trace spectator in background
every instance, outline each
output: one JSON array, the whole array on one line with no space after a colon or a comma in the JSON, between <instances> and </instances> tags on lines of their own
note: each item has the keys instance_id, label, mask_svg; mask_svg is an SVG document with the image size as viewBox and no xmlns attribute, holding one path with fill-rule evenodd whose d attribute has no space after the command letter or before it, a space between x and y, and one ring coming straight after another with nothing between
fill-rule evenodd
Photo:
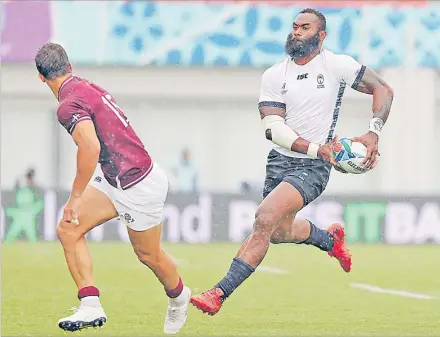
<instances>
[{"instance_id":1,"label":"spectator in background","mask_svg":"<svg viewBox=\"0 0 440 337\"><path fill-rule=\"evenodd\" d=\"M257 186L256 183L252 181L242 181L240 184L240 186L239 193L243 195L248 194L254 194L254 195L263 193L262 192L262 188L259 183Z\"/></svg>"},{"instance_id":2,"label":"spectator in background","mask_svg":"<svg viewBox=\"0 0 440 337\"><path fill-rule=\"evenodd\" d=\"M181 155L181 159L175 168L171 169L175 179L175 188L176 192L189 194L190 193L194 193L198 191L198 172L191 159L190 153L188 148L183 148Z\"/></svg>"},{"instance_id":3,"label":"spectator in background","mask_svg":"<svg viewBox=\"0 0 440 337\"><path fill-rule=\"evenodd\" d=\"M26 186L32 188L33 190L36 186L35 181L35 170L32 168L31 168L27 171L26 176Z\"/></svg>"},{"instance_id":4,"label":"spectator in background","mask_svg":"<svg viewBox=\"0 0 440 337\"><path fill-rule=\"evenodd\" d=\"M16 189L29 187L30 188L34 189L36 188L35 177L35 170L34 168L30 168L26 171L25 175L17 179L15 184Z\"/></svg>"},{"instance_id":5,"label":"spectator in background","mask_svg":"<svg viewBox=\"0 0 440 337\"><path fill-rule=\"evenodd\" d=\"M240 191L241 194L248 194L248 193L252 192L252 187L250 183L246 181L242 181L244 182L241 182Z\"/></svg>"}]
</instances>

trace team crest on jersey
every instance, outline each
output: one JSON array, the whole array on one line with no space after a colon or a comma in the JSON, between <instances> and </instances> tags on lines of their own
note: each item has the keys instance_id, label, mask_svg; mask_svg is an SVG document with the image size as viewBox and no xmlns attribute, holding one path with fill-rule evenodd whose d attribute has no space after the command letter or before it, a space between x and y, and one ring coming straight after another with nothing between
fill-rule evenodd
<instances>
[{"instance_id":1,"label":"team crest on jersey","mask_svg":"<svg viewBox=\"0 0 440 337\"><path fill-rule=\"evenodd\" d=\"M323 88L325 88L324 81L324 76L321 74L320 73L317 77L317 84L318 82L317 87L318 89Z\"/></svg>"},{"instance_id":2,"label":"team crest on jersey","mask_svg":"<svg viewBox=\"0 0 440 337\"><path fill-rule=\"evenodd\" d=\"M282 95L286 94L288 91L286 88L286 83L284 83L281 89L282 89L281 92Z\"/></svg>"},{"instance_id":3,"label":"team crest on jersey","mask_svg":"<svg viewBox=\"0 0 440 337\"><path fill-rule=\"evenodd\" d=\"M80 114L76 114L78 113L72 115L72 122L77 122L75 121L79 120L80 116Z\"/></svg>"}]
</instances>

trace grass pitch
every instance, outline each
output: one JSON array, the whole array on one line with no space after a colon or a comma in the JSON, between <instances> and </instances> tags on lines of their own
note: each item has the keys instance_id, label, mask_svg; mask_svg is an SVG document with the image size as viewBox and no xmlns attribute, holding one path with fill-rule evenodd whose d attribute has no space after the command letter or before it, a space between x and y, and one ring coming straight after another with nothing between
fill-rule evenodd
<instances>
[{"instance_id":1,"label":"grass pitch","mask_svg":"<svg viewBox=\"0 0 440 337\"><path fill-rule=\"evenodd\" d=\"M273 245L260 269L226 301L218 315L209 318L191 306L186 326L178 334L184 336L440 336L440 246L371 246L355 245L351 247L353 255L353 271L348 274L344 273L337 262L313 247L293 245ZM57 326L57 320L69 314L68 309L78 304L75 287L66 266L60 243L41 243L33 245L25 243L2 245L2 301L1 324L2 336L66 336ZM108 323L100 330L84 330L77 335L85 336L163 336L162 330L167 301L163 289L152 273L138 262L133 253L130 245L121 243L94 243L90 245L95 265L95 279L101 291L101 300L108 316ZM224 276L239 245L231 244L185 245L165 245L178 262L184 282L196 293L206 290ZM401 290L432 296L434 299L418 299L362 290L351 287L351 283L360 283L387 289Z\"/></svg>"}]
</instances>

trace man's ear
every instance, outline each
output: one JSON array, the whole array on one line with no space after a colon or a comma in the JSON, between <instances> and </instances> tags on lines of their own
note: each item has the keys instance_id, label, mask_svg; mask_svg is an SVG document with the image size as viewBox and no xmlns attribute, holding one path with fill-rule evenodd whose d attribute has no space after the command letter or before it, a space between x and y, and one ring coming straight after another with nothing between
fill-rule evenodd
<instances>
[{"instance_id":1,"label":"man's ear","mask_svg":"<svg viewBox=\"0 0 440 337\"><path fill-rule=\"evenodd\" d=\"M46 80L43 75L39 73L39 75L38 75L41 81L44 83L46 82Z\"/></svg>"}]
</instances>

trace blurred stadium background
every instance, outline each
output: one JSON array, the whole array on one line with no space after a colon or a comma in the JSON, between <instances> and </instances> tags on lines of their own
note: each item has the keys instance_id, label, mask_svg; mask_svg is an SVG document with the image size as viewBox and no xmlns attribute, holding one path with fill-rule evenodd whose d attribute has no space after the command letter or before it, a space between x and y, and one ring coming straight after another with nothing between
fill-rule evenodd
<instances>
[{"instance_id":1,"label":"blurred stadium background","mask_svg":"<svg viewBox=\"0 0 440 337\"><path fill-rule=\"evenodd\" d=\"M56 321L73 302L75 293L54 231L75 174L75 146L55 117L56 101L45 85L39 82L33 60L38 47L49 40L65 46L76 73L107 88L125 111L155 161L167 170L170 181L164 235L167 248L175 255L187 281L197 292L211 286L225 271L238 245L249 232L264 180L266 157L271 145L264 137L257 108L261 75L266 68L284 57L284 43L295 15L304 7L316 7L326 14L329 34L324 46L338 53L347 53L381 74L394 88L395 96L391 114L380 141L381 162L374 171L358 176L333 173L325 194L301 212L323 228L336 221L344 223L354 254L354 271L344 276L334 262L309 247L273 246L261 273L235 295L213 320L191 311L185 335L384 335L391 336L440 335L438 320L440 289L440 207L439 151L440 135L440 3L433 1L147 1L1 1L1 155L2 335L58 335ZM115 219L93 230L88 236L96 262L96 277L107 298L110 319L105 335L160 335L165 306L162 291L152 275L144 271L131 254L125 227ZM347 90L335 134L341 136L358 136L366 132L371 115L371 97ZM386 289L414 292L416 296L385 294Z\"/></svg>"}]
</instances>

